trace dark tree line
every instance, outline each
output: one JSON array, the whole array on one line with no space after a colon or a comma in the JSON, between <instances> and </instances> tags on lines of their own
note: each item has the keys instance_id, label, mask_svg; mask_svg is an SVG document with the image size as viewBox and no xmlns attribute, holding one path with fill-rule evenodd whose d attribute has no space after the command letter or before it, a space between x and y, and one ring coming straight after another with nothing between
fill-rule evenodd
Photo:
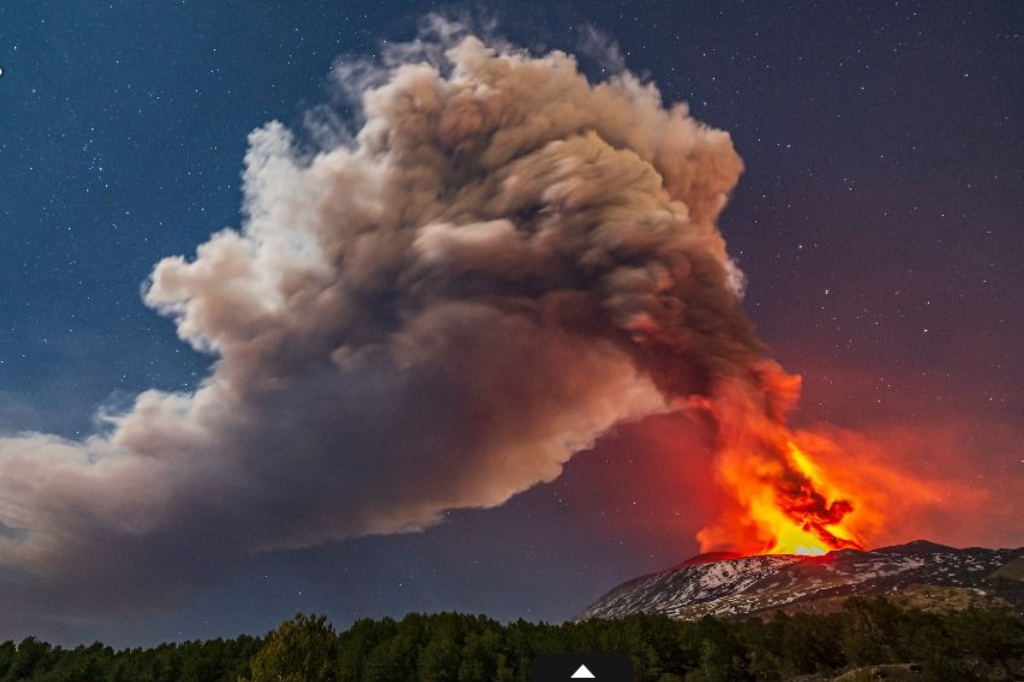
<instances>
[{"instance_id":1,"label":"dark tree line","mask_svg":"<svg viewBox=\"0 0 1024 682\"><path fill-rule=\"evenodd\" d=\"M1024 658L1024 625L1009 614L978 610L941 615L901 609L885 601L853 598L837 613L822 615L776 615L769 619L723 620L709 617L693 622L674 621L662 616L635 615L623 619L552 625L518 621L506 625L485 617L450 613L431 615L410 614L402 619L361 620L339 633L322 617L296 616L262 639L243 636L236 639L161 645L155 648L115 651L99 644L66 650L31 639L0 644L0 682L38 681L45 682L508 682L529 680L529 662L539 653L612 651L627 653L633 657L639 682L745 682L783 680L816 673L824 679L849 669L883 664L914 663L919 667L918 680L941 682L1015 679Z\"/></svg>"},{"instance_id":2,"label":"dark tree line","mask_svg":"<svg viewBox=\"0 0 1024 682\"><path fill-rule=\"evenodd\" d=\"M250 674L250 660L260 651L262 640L244 635L234 639L216 639L203 642L189 641L178 644L165 644L149 649L134 648L117 651L98 643L67 649L52 646L33 638L27 638L16 644L10 641L0 644L0 682L18 682L24 680L59 682L214 682L220 680L235 682Z\"/></svg>"}]
</instances>

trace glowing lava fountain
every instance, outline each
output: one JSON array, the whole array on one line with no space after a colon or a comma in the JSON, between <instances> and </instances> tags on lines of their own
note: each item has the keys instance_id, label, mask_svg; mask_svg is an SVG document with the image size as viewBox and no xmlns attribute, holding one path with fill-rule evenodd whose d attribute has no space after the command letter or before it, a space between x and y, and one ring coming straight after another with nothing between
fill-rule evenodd
<instances>
[{"instance_id":1,"label":"glowing lava fountain","mask_svg":"<svg viewBox=\"0 0 1024 682\"><path fill-rule=\"evenodd\" d=\"M799 440L785 425L782 411L766 409L756 395L737 382L705 405L714 415L719 429L718 478L736 501L716 522L697 533L703 552L728 549L747 554L791 554L818 555L841 549L865 549L866 541L856 528L858 520L868 520L868 525L874 525L876 512L866 510L859 496L835 483L807 448L798 445ZM790 382L788 393L795 401L799 387L799 378L779 372L776 379ZM811 440L833 447L827 439L815 435Z\"/></svg>"}]
</instances>

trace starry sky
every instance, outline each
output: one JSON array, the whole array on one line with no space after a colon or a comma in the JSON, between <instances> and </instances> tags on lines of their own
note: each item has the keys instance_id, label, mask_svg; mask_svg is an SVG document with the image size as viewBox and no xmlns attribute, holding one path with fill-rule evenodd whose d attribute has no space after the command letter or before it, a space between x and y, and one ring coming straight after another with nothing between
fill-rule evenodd
<instances>
[{"instance_id":1,"label":"starry sky","mask_svg":"<svg viewBox=\"0 0 1024 682\"><path fill-rule=\"evenodd\" d=\"M745 307L785 367L804 376L805 393L797 421L865 432L905 447L907 466L970 482L1004 510L1024 482L1024 307L1019 289L1024 278L1024 88L1024 12L1018 2L872 2L853 7L811 2L495 2L456 6L422 2L105 2L14 1L0 5L0 432L42 431L76 439L95 432L98 409L121 410L144 389L185 390L195 387L211 362L177 339L173 324L144 305L139 290L155 263L167 255L190 253L214 231L240 223L240 173L250 131L273 119L301 128L304 111L332 100L328 83L333 62L344 55L374 55L385 42L409 40L425 11L468 12L520 46L576 52L590 27L613 40L630 70L658 84L667 100L689 102L694 117L730 132L747 168L720 226L748 280ZM297 610L325 612L340 626L358 617L444 609L487 613L496 617L562 620L621 580L679 562L698 551L693 538L710 472L674 479L652 441L688 438L670 418L624 429L575 458L558 481L533 489L495 510L458 512L430 531L256 555L248 564L201 585L175 607L55 625L40 634L65 642L94 638L121 645L264 631ZM885 539L910 541L918 530L950 544L1024 544L1024 526L941 516ZM583 60L589 73L600 78L601 63Z\"/></svg>"}]
</instances>

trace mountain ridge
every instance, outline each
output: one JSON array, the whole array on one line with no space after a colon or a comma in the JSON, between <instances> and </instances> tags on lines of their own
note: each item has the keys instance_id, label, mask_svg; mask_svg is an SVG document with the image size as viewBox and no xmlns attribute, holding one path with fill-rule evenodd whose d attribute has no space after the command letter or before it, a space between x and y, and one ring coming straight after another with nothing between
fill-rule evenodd
<instances>
[{"instance_id":1,"label":"mountain ridge","mask_svg":"<svg viewBox=\"0 0 1024 682\"><path fill-rule=\"evenodd\" d=\"M710 615L729 617L751 616L780 611L825 612L836 609L850 596L885 596L903 605L928 610L955 610L972 606L1009 609L1024 619L1024 547L994 549L971 547L960 549L924 540L867 551L845 549L818 556L786 555L735 556L729 553L701 554L670 568L628 580L610 590L572 619L578 621L594 618L616 618L636 613L653 613L688 620Z\"/></svg>"}]
</instances>

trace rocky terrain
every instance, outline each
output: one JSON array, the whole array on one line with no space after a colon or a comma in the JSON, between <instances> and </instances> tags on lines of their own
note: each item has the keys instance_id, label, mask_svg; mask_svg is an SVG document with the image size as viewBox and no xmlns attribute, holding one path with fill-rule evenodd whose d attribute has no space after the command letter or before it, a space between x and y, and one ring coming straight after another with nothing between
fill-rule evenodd
<instances>
[{"instance_id":1,"label":"rocky terrain","mask_svg":"<svg viewBox=\"0 0 1024 682\"><path fill-rule=\"evenodd\" d=\"M633 579L614 588L580 613L575 619L615 618L639 612L664 614L681 619L695 619L707 614L729 617L758 614L779 610L821 612L837 609L846 598L856 595L884 595L905 606L944 611L970 607L1009 608L1024 618L1024 549L953 548L925 541L867 551L841 550L822 556L775 555L740 557L728 554L702 555L667 570Z\"/></svg>"}]
</instances>

